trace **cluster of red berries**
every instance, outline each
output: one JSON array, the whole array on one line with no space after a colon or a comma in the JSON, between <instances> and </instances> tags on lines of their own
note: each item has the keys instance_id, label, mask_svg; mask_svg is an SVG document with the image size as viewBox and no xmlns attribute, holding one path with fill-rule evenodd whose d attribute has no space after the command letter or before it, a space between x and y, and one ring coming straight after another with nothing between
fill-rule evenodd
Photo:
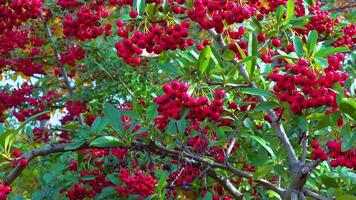
<instances>
[{"instance_id":1,"label":"cluster of red berries","mask_svg":"<svg viewBox=\"0 0 356 200\"><path fill-rule=\"evenodd\" d=\"M81 171L80 174L81 177L87 177L92 176L96 178L90 179L81 179L80 182L81 183L90 187L91 188L90 193L94 194L98 194L101 193L102 189L106 187L113 186L115 185L111 182L112 181L106 180L106 174L102 173L102 171L100 170L95 170L91 171Z\"/></svg>"},{"instance_id":2,"label":"cluster of red berries","mask_svg":"<svg viewBox=\"0 0 356 200\"><path fill-rule=\"evenodd\" d=\"M256 7L249 7L239 6L237 2L218 1L202 0L195 0L193 3L193 9L186 11L190 19L200 24L201 27L206 30L214 28L217 32L222 33L224 30L224 23L230 25L234 23L241 23L245 20L250 18L250 17L255 15L256 11Z\"/></svg>"},{"instance_id":3,"label":"cluster of red berries","mask_svg":"<svg viewBox=\"0 0 356 200\"><path fill-rule=\"evenodd\" d=\"M2 18L1 17L0 29L0 33L3 33L4 30L11 30L15 27L21 26L20 25L24 22L25 22L29 19L33 19L38 17L41 12L41 7L44 1L45 0L14 0L8 3L9 2L5 0L1 0L0 3L0 11Z\"/></svg>"},{"instance_id":4,"label":"cluster of red berries","mask_svg":"<svg viewBox=\"0 0 356 200\"><path fill-rule=\"evenodd\" d=\"M46 107L50 106L54 106L53 101L59 98L59 95L53 90L48 91L45 95L36 98L32 96L33 91L34 87L26 82L19 88L13 89L11 93L10 91L4 88L0 94L0 110L2 114L0 117L0 121L5 120L5 115L7 110L11 108L15 108L12 113L19 121L25 121L29 117L36 114L44 111ZM39 120L48 119L50 115L44 114L35 119Z\"/></svg>"},{"instance_id":5,"label":"cluster of red berries","mask_svg":"<svg viewBox=\"0 0 356 200\"><path fill-rule=\"evenodd\" d=\"M35 143L40 143L45 142L45 143L50 141L50 135L47 129L43 128L35 127L37 128L34 128L32 132L33 136L33 139Z\"/></svg>"},{"instance_id":6,"label":"cluster of red berries","mask_svg":"<svg viewBox=\"0 0 356 200\"><path fill-rule=\"evenodd\" d=\"M139 195L140 199L145 198L155 193L155 187L158 181L153 176L145 174L141 171L140 170L136 170L132 173L127 169L122 169L120 172L119 177L121 181L126 185L122 186L116 186L116 189L118 193L118 197L124 198L128 198L129 195Z\"/></svg>"},{"instance_id":7,"label":"cluster of red berries","mask_svg":"<svg viewBox=\"0 0 356 200\"><path fill-rule=\"evenodd\" d=\"M188 165L170 174L168 179L167 182L169 187L184 187L191 186L193 180L200 175L200 170L199 168Z\"/></svg>"},{"instance_id":8,"label":"cluster of red berries","mask_svg":"<svg viewBox=\"0 0 356 200\"><path fill-rule=\"evenodd\" d=\"M310 146L315 150L313 150L311 155L311 159L315 160L319 159L324 161L329 159L327 158L332 158L330 165L333 167L341 166L353 169L354 171L356 168L356 149L350 149L345 152L342 152L341 147L341 142L333 141L332 140L328 141L326 145L328 148L328 152L326 153L320 146L318 141L314 140L310 143Z\"/></svg>"},{"instance_id":9,"label":"cluster of red berries","mask_svg":"<svg viewBox=\"0 0 356 200\"><path fill-rule=\"evenodd\" d=\"M85 41L89 39L95 38L99 36L104 32L104 28L101 26L100 19L108 17L109 13L101 7L98 9L94 11L88 7L81 7L76 14L76 17L73 17L73 14L67 14L63 23L63 32L66 37L73 37L80 40Z\"/></svg>"},{"instance_id":10,"label":"cluster of red berries","mask_svg":"<svg viewBox=\"0 0 356 200\"><path fill-rule=\"evenodd\" d=\"M343 35L335 42L334 41L333 46L340 46L353 47L356 42L356 26L355 24L351 24L351 25L344 27L342 30Z\"/></svg>"},{"instance_id":11,"label":"cluster of red berries","mask_svg":"<svg viewBox=\"0 0 356 200\"><path fill-rule=\"evenodd\" d=\"M11 187L9 186L5 186L7 185L0 184L0 200L6 200L7 198L7 196L11 190Z\"/></svg>"},{"instance_id":12,"label":"cluster of red berries","mask_svg":"<svg viewBox=\"0 0 356 200\"><path fill-rule=\"evenodd\" d=\"M329 66L324 69L325 75L311 69L309 63L306 59L300 59L296 65L285 64L285 68L278 68L272 72L272 73L268 78L276 82L275 86L273 88L279 99L283 102L288 102L290 105L290 109L296 114L302 114L303 109L312 108L316 108L322 106L332 107L332 111L336 111L338 108L336 101L336 93L331 89L334 84L338 82L342 85L344 85L345 81L348 78L347 74L339 71L343 58L342 54L338 54L335 56L330 56L328 60ZM281 74L282 69L284 69L284 73Z\"/></svg>"},{"instance_id":13,"label":"cluster of red berries","mask_svg":"<svg viewBox=\"0 0 356 200\"><path fill-rule=\"evenodd\" d=\"M326 145L327 145L329 152L329 157L332 158L330 165L333 167L341 166L353 169L354 170L356 170L356 149L350 149L345 152L342 152L341 147L341 142L332 141L328 141Z\"/></svg>"},{"instance_id":14,"label":"cluster of red berries","mask_svg":"<svg viewBox=\"0 0 356 200\"><path fill-rule=\"evenodd\" d=\"M149 53L159 54L163 51L170 50L175 50L178 48L184 50L188 47L194 44L194 39L186 39L189 35L188 27L189 29L190 24L187 20L181 24L176 24L172 27L168 26L164 26L154 25L148 28L147 32L135 31L130 38L129 35L129 27L124 27L124 23L122 21L118 21L117 24L119 28L117 32L120 37L124 37L123 40L116 43L115 46L118 56L123 58L126 63L133 64L140 64L141 62L139 55L142 54L144 49Z\"/></svg>"},{"instance_id":15,"label":"cluster of red berries","mask_svg":"<svg viewBox=\"0 0 356 200\"><path fill-rule=\"evenodd\" d=\"M323 34L325 36L329 35L333 30L335 26L338 22L338 19L333 19L330 17L330 13L326 10L320 10L321 4L320 2L316 2L315 6L310 6L309 9L309 14L313 15L310 19L309 23L305 25L306 29L296 29L297 32L301 34L306 35L312 30L316 30L319 34Z\"/></svg>"},{"instance_id":16,"label":"cluster of red berries","mask_svg":"<svg viewBox=\"0 0 356 200\"><path fill-rule=\"evenodd\" d=\"M66 196L71 200L76 200L88 198L94 198L96 195L95 191L90 189L85 188L85 187L78 184L74 184L73 187L66 192Z\"/></svg>"},{"instance_id":17,"label":"cluster of red berries","mask_svg":"<svg viewBox=\"0 0 356 200\"><path fill-rule=\"evenodd\" d=\"M182 117L181 115L184 108L189 108L189 112L185 118L191 120L193 124L200 122L208 118L213 121L219 121L220 117L224 111L223 104L223 98L225 97L225 93L223 90L219 90L215 91L215 99L209 104L207 97L193 98L187 93L188 87L185 83L181 83L176 80L168 84L164 84L163 89L166 95L159 97L155 98L154 101L158 106L157 110L161 117L159 118L155 118L155 124L159 129L163 130L169 122L171 118L175 119L179 119Z\"/></svg>"},{"instance_id":18,"label":"cluster of red berries","mask_svg":"<svg viewBox=\"0 0 356 200\"><path fill-rule=\"evenodd\" d=\"M120 6L120 7L124 5L131 5L133 4L133 0L109 0L109 2L110 4Z\"/></svg>"},{"instance_id":19,"label":"cluster of red berries","mask_svg":"<svg viewBox=\"0 0 356 200\"><path fill-rule=\"evenodd\" d=\"M60 118L60 122L63 124L65 124L70 121L73 121L75 116L79 116L79 115L88 111L86 107L84 102L76 101L67 101L65 105L66 110L68 111L67 115L63 116L61 120Z\"/></svg>"},{"instance_id":20,"label":"cluster of red berries","mask_svg":"<svg viewBox=\"0 0 356 200\"><path fill-rule=\"evenodd\" d=\"M59 0L56 2L60 7L61 5L61 9L64 10L65 10L69 8L77 8L82 6L84 4L75 0Z\"/></svg>"},{"instance_id":21,"label":"cluster of red berries","mask_svg":"<svg viewBox=\"0 0 356 200\"><path fill-rule=\"evenodd\" d=\"M72 46L67 49L62 54L61 52L60 59L61 63L66 64L73 66L75 65L76 61L78 61L84 59L85 55L85 50L84 50L79 46L75 45L73 46Z\"/></svg>"}]
</instances>

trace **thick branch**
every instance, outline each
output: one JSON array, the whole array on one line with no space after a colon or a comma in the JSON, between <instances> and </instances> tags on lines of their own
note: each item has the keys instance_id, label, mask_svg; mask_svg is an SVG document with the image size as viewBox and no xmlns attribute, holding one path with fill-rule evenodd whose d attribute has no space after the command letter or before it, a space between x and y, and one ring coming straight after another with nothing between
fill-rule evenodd
<instances>
[{"instance_id":1,"label":"thick branch","mask_svg":"<svg viewBox=\"0 0 356 200\"><path fill-rule=\"evenodd\" d=\"M282 125L279 121L277 116L274 111L271 109L267 112L270 117L272 121L272 126L275 130L277 135L285 148L289 158L292 165L298 163L298 160L294 150L286 134ZM240 73L246 81L250 83L250 87L257 88L256 84L254 82L250 82L250 78L248 73L244 65L238 65L238 69ZM216 31L210 28L209 32L215 39L218 43L222 49L226 49L226 44L220 34L216 33ZM264 97L260 96L258 98L261 103L267 101ZM236 58L232 61L236 64L239 62Z\"/></svg>"},{"instance_id":2,"label":"thick branch","mask_svg":"<svg viewBox=\"0 0 356 200\"><path fill-rule=\"evenodd\" d=\"M50 154L55 153L70 151L75 151L86 148L88 147L88 143L74 149L68 150L65 148L67 147L73 144L74 143L62 143L60 144L50 144L31 151L26 152L23 154L23 158L27 159L29 163L32 159L33 159L39 156L45 156ZM4 182L5 185L10 185L20 174L25 168L27 166L21 166L23 165L19 164L5 177Z\"/></svg>"}]
</instances>

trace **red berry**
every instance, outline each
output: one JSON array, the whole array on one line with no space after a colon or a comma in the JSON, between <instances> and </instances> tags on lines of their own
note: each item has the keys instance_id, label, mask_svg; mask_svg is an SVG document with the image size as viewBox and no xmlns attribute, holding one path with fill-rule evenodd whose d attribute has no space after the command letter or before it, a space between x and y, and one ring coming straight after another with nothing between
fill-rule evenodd
<instances>
[{"instance_id":1,"label":"red berry","mask_svg":"<svg viewBox=\"0 0 356 200\"><path fill-rule=\"evenodd\" d=\"M17 157L21 157L22 155L20 150L18 149L14 149L13 154L13 156Z\"/></svg>"},{"instance_id":2,"label":"red berry","mask_svg":"<svg viewBox=\"0 0 356 200\"><path fill-rule=\"evenodd\" d=\"M319 142L315 140L313 140L310 144L311 147L315 149L319 148Z\"/></svg>"},{"instance_id":3,"label":"red berry","mask_svg":"<svg viewBox=\"0 0 356 200\"><path fill-rule=\"evenodd\" d=\"M25 158L21 158L20 161L21 166L27 166L28 164L28 160Z\"/></svg>"},{"instance_id":4,"label":"red berry","mask_svg":"<svg viewBox=\"0 0 356 200\"><path fill-rule=\"evenodd\" d=\"M281 41L278 39L272 39L272 45L276 47L280 47L281 45Z\"/></svg>"},{"instance_id":5,"label":"red berry","mask_svg":"<svg viewBox=\"0 0 356 200\"><path fill-rule=\"evenodd\" d=\"M138 14L138 11L136 10L131 10L129 14L130 17L133 18L137 18Z\"/></svg>"}]
</instances>

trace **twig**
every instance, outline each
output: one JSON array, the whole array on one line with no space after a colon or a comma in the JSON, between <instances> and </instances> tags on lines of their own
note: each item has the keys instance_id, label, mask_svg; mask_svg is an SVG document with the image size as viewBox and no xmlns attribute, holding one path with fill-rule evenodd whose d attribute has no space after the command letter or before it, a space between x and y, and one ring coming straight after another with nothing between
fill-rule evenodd
<instances>
[{"instance_id":1,"label":"twig","mask_svg":"<svg viewBox=\"0 0 356 200\"><path fill-rule=\"evenodd\" d=\"M219 183L226 189L228 190L230 194L235 198L233 199L243 199L243 196L231 182L229 179L223 177L219 177L217 173L213 170L210 169L208 172L209 176L210 176Z\"/></svg>"}]
</instances>

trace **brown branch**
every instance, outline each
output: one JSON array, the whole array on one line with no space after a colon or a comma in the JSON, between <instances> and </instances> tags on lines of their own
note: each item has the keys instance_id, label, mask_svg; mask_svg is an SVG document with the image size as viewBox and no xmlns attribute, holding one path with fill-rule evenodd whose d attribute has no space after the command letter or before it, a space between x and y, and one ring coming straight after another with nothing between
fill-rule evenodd
<instances>
[{"instance_id":1,"label":"brown branch","mask_svg":"<svg viewBox=\"0 0 356 200\"><path fill-rule=\"evenodd\" d=\"M39 156L45 156L53 153L57 153L69 151L75 151L80 150L86 148L88 148L88 144L84 144L74 149L68 150L65 148L75 143L62 143L58 144L49 144L47 145L31 151L25 152L22 157L28 160L28 162ZM18 163L9 174L5 177L4 182L5 185L10 185L20 174L26 167Z\"/></svg>"}]
</instances>

